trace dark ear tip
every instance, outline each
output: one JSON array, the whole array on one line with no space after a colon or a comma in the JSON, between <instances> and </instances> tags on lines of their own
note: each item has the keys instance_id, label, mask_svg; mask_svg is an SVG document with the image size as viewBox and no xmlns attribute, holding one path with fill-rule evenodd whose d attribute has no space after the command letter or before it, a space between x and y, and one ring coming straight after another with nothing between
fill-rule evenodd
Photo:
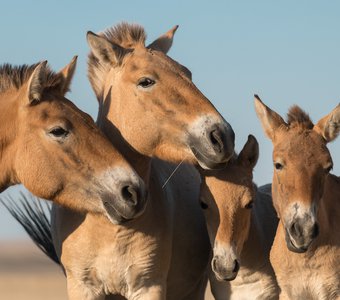
<instances>
[{"instance_id":1,"label":"dark ear tip","mask_svg":"<svg viewBox=\"0 0 340 300\"><path fill-rule=\"evenodd\" d=\"M87 31L86 35L87 39L88 39L92 37L97 36L94 32L90 31Z\"/></svg>"},{"instance_id":2,"label":"dark ear tip","mask_svg":"<svg viewBox=\"0 0 340 300\"><path fill-rule=\"evenodd\" d=\"M46 60L42 61L38 64L42 67L45 67L47 65L48 61Z\"/></svg>"},{"instance_id":3,"label":"dark ear tip","mask_svg":"<svg viewBox=\"0 0 340 300\"><path fill-rule=\"evenodd\" d=\"M258 94L254 94L254 98L261 101L260 96L259 98Z\"/></svg>"}]
</instances>

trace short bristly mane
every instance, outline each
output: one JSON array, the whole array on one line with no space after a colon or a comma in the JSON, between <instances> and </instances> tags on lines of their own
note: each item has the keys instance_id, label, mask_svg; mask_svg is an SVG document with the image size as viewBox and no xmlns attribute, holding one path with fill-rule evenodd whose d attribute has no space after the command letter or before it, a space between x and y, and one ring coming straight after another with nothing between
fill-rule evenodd
<instances>
[{"instance_id":1,"label":"short bristly mane","mask_svg":"<svg viewBox=\"0 0 340 300\"><path fill-rule=\"evenodd\" d=\"M304 128L308 129L312 129L314 125L309 116L306 112L302 110L299 106L295 105L290 108L288 113L287 116L287 121L289 126L294 126L298 125Z\"/></svg>"},{"instance_id":2,"label":"short bristly mane","mask_svg":"<svg viewBox=\"0 0 340 300\"><path fill-rule=\"evenodd\" d=\"M18 90L22 85L28 81L34 70L38 64L29 65L13 66L9 64L5 64L0 67L0 93L4 92L9 89L13 88ZM48 67L46 67L46 80L44 84L46 89L55 87L61 83L62 77L54 72Z\"/></svg>"},{"instance_id":3,"label":"short bristly mane","mask_svg":"<svg viewBox=\"0 0 340 300\"><path fill-rule=\"evenodd\" d=\"M119 45L125 48L133 48L137 45L145 45L146 35L145 31L143 27L137 24L130 24L123 22L119 24L104 31L101 35L107 38L111 42Z\"/></svg>"},{"instance_id":4,"label":"short bristly mane","mask_svg":"<svg viewBox=\"0 0 340 300\"><path fill-rule=\"evenodd\" d=\"M145 46L146 34L144 28L139 25L135 24L130 24L123 22L111 28L110 28L99 34L99 35L104 37L112 43L117 44L122 47L128 49L132 49L139 45ZM107 65L100 64L91 51L88 57L88 76L92 86L94 90L98 100L102 97L102 84L107 73L110 69L110 65L106 64Z\"/></svg>"}]
</instances>

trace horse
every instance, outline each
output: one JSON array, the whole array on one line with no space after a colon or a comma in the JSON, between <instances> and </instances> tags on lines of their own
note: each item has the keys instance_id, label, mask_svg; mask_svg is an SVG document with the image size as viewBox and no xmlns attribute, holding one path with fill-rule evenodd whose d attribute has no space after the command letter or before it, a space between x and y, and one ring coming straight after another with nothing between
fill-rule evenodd
<instances>
[{"instance_id":1,"label":"horse","mask_svg":"<svg viewBox=\"0 0 340 300\"><path fill-rule=\"evenodd\" d=\"M115 222L122 216L132 217L137 216L144 210L146 203L145 186L142 180L123 157L112 145L95 124L91 117L77 108L65 95L69 89L75 71L77 56L60 71L56 73L51 70L46 61L31 65L13 66L9 64L5 64L0 67L0 103L1 111L0 134L0 188L1 192L10 186L21 183L32 193L41 198L48 199L54 202L79 212L87 212L104 216ZM7 203L8 208L12 205Z\"/></svg>"},{"instance_id":2,"label":"horse","mask_svg":"<svg viewBox=\"0 0 340 300\"><path fill-rule=\"evenodd\" d=\"M131 299L203 299L207 279L207 267L209 259L210 245L203 214L199 205L200 176L192 164L197 163L206 169L222 168L234 154L234 131L194 84L189 70L166 55L172 44L176 26L145 47L146 34L141 26L122 23L98 35L88 31L87 38L91 50L88 61L88 76L99 103L98 124L104 133L136 170L148 187L148 199L146 209L142 215L132 220L115 224L98 215L76 213L55 205L52 214L52 231L55 248L66 273L69 299L114 299L123 297Z\"/></svg>"},{"instance_id":3,"label":"horse","mask_svg":"<svg viewBox=\"0 0 340 300\"><path fill-rule=\"evenodd\" d=\"M204 212L213 253L211 264L210 287L215 299L236 299L240 300L251 299L277 299L279 292L273 269L270 264L269 257L270 249L273 242L278 222L271 198L268 186L257 188L253 181L253 169L257 163L259 152L258 142L254 136L249 135L246 143L240 153L231 160L226 168L221 170L201 170L202 182L201 186L200 199L201 206Z\"/></svg>"},{"instance_id":4,"label":"horse","mask_svg":"<svg viewBox=\"0 0 340 300\"><path fill-rule=\"evenodd\" d=\"M278 283L281 289L280 299L324 299L331 300L340 298L340 234L340 178L330 173L333 166L332 157L326 145L338 136L340 128L340 105L321 119L314 125L309 116L299 106L294 106L289 110L287 122L278 114L265 105L258 96L255 96L255 108L265 133L271 140L273 144L273 159L274 171L272 185L273 203L280 219L270 256L270 260L276 275Z\"/></svg>"}]
</instances>

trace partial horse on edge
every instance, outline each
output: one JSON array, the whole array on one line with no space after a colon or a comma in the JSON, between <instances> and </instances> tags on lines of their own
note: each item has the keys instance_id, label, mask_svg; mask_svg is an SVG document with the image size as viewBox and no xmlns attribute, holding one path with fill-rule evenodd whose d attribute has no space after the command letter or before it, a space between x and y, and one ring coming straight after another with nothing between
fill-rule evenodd
<instances>
[{"instance_id":1,"label":"partial horse on edge","mask_svg":"<svg viewBox=\"0 0 340 300\"><path fill-rule=\"evenodd\" d=\"M327 145L338 136L340 129L340 105L314 125L307 114L296 105L289 110L287 122L278 114L268 107L256 95L255 100L256 111L266 135L272 140L274 170L272 186L273 203L280 220L272 249L269 256L281 290L280 299L315 299L334 300L340 298L340 178L330 173L333 163Z\"/></svg>"}]
</instances>

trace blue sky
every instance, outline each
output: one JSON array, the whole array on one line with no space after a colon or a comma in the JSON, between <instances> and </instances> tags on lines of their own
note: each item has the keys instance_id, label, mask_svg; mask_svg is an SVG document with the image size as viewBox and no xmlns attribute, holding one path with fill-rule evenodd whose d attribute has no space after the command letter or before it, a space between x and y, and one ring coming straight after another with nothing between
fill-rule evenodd
<instances>
[{"instance_id":1,"label":"blue sky","mask_svg":"<svg viewBox=\"0 0 340 300\"><path fill-rule=\"evenodd\" d=\"M340 102L340 2L334 1L262 1L210 1L178 0L166 1L91 1L41 0L19 1L13 0L2 3L0 22L1 43L0 50L1 63L30 64L47 59L55 71L62 68L75 54L79 55L77 71L72 86L72 92L67 96L81 108L96 118L97 112L97 103L86 77L86 58L88 51L85 36L87 30L97 32L123 21L138 23L145 27L150 42L176 24L180 25L175 37L174 43L169 55L188 67L192 71L194 82L232 125L236 134L236 149L241 149L249 133L255 134L260 144L260 158L255 171L255 180L259 185L270 182L272 174L271 151L271 143L263 134L253 108L253 94L258 93L264 102L284 116L291 105L297 104L309 112L314 122L329 112ZM0 240L24 238L25 234L6 212L4 208L0 207ZM330 146L334 162L334 174L340 174L340 141L335 141ZM16 194L16 188L11 188L10 192Z\"/></svg>"}]
</instances>

